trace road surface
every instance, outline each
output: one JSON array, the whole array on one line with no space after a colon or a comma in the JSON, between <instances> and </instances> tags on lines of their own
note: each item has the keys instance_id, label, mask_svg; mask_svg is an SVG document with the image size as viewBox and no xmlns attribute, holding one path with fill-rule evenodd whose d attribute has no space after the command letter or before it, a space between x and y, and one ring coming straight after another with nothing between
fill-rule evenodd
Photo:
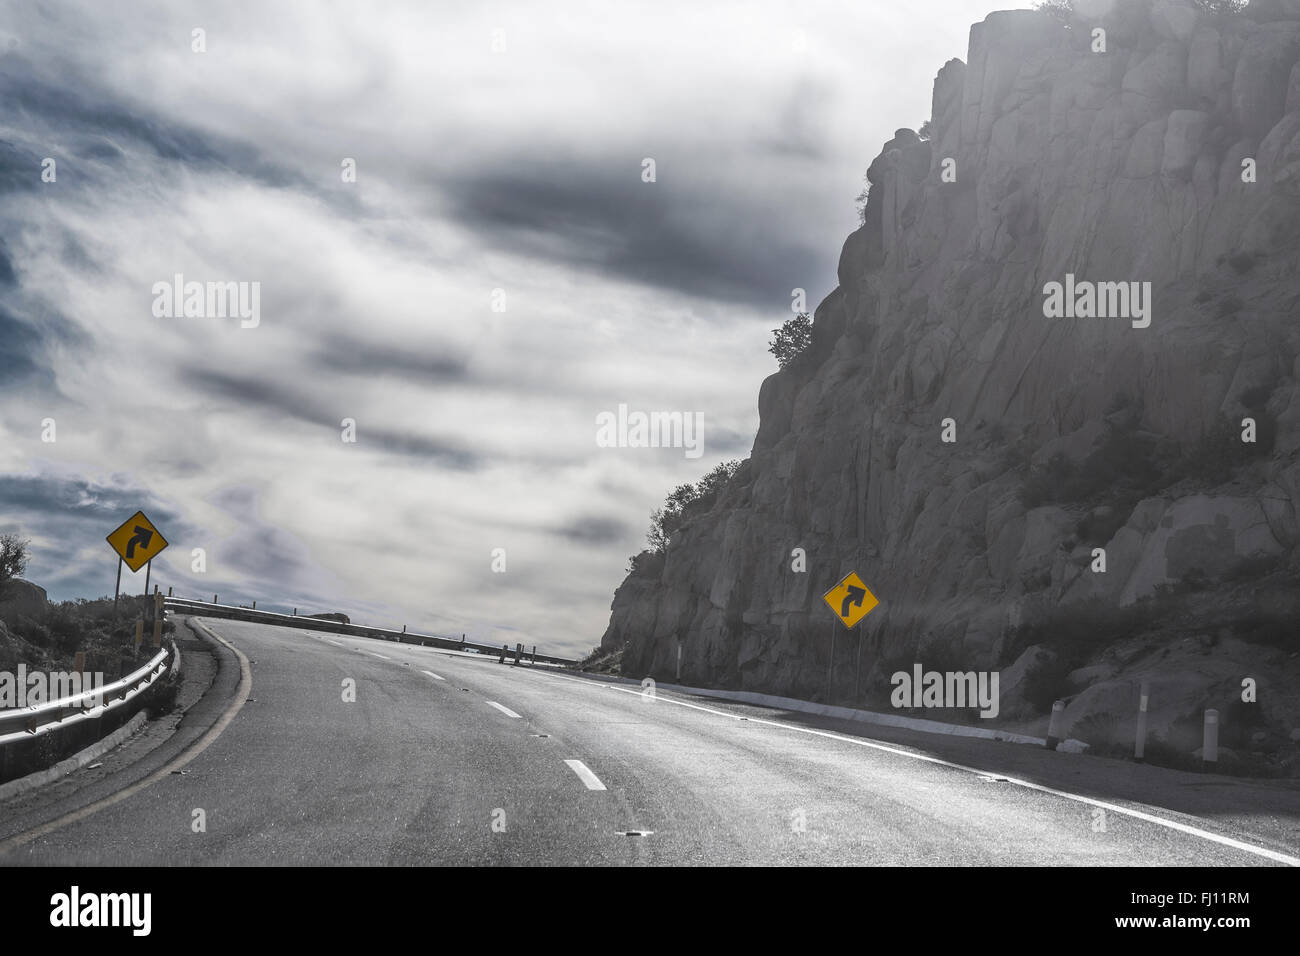
<instances>
[{"instance_id":1,"label":"road surface","mask_svg":"<svg viewBox=\"0 0 1300 956\"><path fill-rule=\"evenodd\" d=\"M1186 775L1015 745L913 736L907 743L883 741L871 730L675 694L645 695L639 687L539 668L500 666L494 658L267 625L208 619L204 624L247 657L252 690L227 725L175 773L167 750L60 799L58 806L30 807L0 824L0 863L85 865L327 864L558 865L891 864L1278 865L1300 858L1300 803L1294 791L1218 778L1201 803L1213 807L1260 802L1267 811L1230 818L1156 808L1085 782L1111 774L1151 773L1175 788ZM211 717L233 710L238 668L228 669L203 702ZM951 748L962 748L985 769L958 766ZM1052 774L1037 772L1035 762L1052 761ZM999 760L1027 773L998 772ZM34 823L54 822L31 836Z\"/></svg>"}]
</instances>

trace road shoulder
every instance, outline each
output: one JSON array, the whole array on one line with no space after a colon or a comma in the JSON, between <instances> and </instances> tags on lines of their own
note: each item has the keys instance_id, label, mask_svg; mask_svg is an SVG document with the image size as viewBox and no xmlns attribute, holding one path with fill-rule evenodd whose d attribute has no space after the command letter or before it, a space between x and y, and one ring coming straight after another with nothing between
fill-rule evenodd
<instances>
[{"instance_id":1,"label":"road shoulder","mask_svg":"<svg viewBox=\"0 0 1300 956\"><path fill-rule=\"evenodd\" d=\"M186 617L178 617L175 637L183 659L182 685L177 694L176 707L169 713L145 723L141 730L117 747L59 779L0 801L0 840L7 839L89 806L140 781L185 751L215 725L234 698L241 681L240 661L233 651L203 632L202 627L191 627Z\"/></svg>"}]
</instances>

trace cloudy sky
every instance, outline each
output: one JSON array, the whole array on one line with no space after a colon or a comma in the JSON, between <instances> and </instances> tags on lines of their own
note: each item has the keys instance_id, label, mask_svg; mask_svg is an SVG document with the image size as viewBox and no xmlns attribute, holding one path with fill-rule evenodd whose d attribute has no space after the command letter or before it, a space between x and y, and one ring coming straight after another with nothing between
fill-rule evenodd
<instances>
[{"instance_id":1,"label":"cloudy sky","mask_svg":"<svg viewBox=\"0 0 1300 956\"><path fill-rule=\"evenodd\" d=\"M29 576L58 599L112 594L116 561L103 537L142 507L172 543L154 565L154 580L183 594L270 607L343 610L366 622L583 654L600 641L613 592L664 494L724 460L747 457L757 425L757 387L776 367L766 349L771 330L790 315L791 289L804 288L811 308L828 292L865 168L894 130L927 119L934 72L965 50L969 25L1007 2L942 0L932 2L522 3L0 2L0 528L33 539ZM702 413L705 451L597 447L596 415L618 408ZM155 316L153 287L180 272L189 281L260 282L260 324L244 329L237 318ZM124 589L143 590L144 576L124 572ZM191 570L194 548L206 551L206 572ZM356 442L342 441L343 419L356 421ZM495 548L505 549L506 573L491 570ZM655 160L655 182L643 182L644 159ZM41 181L45 159L54 159L54 182ZM344 182L342 162L351 158L357 181Z\"/></svg>"}]
</instances>

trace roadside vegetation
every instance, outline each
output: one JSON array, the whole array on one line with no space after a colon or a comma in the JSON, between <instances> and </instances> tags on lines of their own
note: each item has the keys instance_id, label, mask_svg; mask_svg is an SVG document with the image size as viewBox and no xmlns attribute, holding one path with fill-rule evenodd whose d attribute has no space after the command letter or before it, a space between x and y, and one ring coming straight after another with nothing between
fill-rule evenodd
<instances>
[{"instance_id":1,"label":"roadside vegetation","mask_svg":"<svg viewBox=\"0 0 1300 956\"><path fill-rule=\"evenodd\" d=\"M13 599L24 583L16 580L26 571L29 542L14 535L0 536L0 640L0 670L12 671L20 664L45 670L72 670L77 652L85 652L87 670L102 672L109 681L137 667L134 645L136 622L150 611L153 601L140 594L119 597L116 620L111 596L45 604L39 607ZM151 650L152 630L147 628L140 654L142 658ZM164 621L163 632L168 635L174 631L174 622Z\"/></svg>"},{"instance_id":2,"label":"roadside vegetation","mask_svg":"<svg viewBox=\"0 0 1300 956\"><path fill-rule=\"evenodd\" d=\"M652 555L664 555L672 535L692 518L710 510L723 489L738 472L743 462L739 460L731 460L717 465L695 484L688 483L677 486L668 496L663 507L655 509L651 514L651 526L647 536ZM637 569L638 561L644 565L644 559L639 555L633 557L631 570Z\"/></svg>"}]
</instances>

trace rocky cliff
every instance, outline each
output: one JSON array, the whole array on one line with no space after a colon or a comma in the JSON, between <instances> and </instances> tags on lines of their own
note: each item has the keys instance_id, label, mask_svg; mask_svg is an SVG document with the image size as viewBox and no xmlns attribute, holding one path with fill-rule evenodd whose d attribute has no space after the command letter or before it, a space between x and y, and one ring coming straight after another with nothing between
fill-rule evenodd
<instances>
[{"instance_id":1,"label":"rocky cliff","mask_svg":"<svg viewBox=\"0 0 1300 956\"><path fill-rule=\"evenodd\" d=\"M1072 719L1129 703L1134 679L1150 679L1171 708L1166 723L1211 701L1235 701L1243 675L1258 679L1272 734L1297 723L1296 591L1300 426L1300 0L1253 3L1244 13L1218 14L1195 2L1120 0L1065 16L1033 11L996 12L971 29L968 57L945 64L935 79L929 140L900 129L871 164L864 225L847 238L838 264L839 286L816 308L812 346L760 388L761 423L750 458L708 508L697 508L661 557L646 554L616 594L602 648L622 650L623 673L670 678L681 642L683 680L825 699L833 620L820 594L854 569L882 602L859 627L864 663L858 682L856 637L840 636L832 668L836 700L878 701L895 667L1004 668L1004 714L1032 715L1058 696L1069 696ZM1044 314L1046 284L1150 282L1150 326L1120 317L1051 318ZM796 547L807 553L807 571L794 569Z\"/></svg>"}]
</instances>

